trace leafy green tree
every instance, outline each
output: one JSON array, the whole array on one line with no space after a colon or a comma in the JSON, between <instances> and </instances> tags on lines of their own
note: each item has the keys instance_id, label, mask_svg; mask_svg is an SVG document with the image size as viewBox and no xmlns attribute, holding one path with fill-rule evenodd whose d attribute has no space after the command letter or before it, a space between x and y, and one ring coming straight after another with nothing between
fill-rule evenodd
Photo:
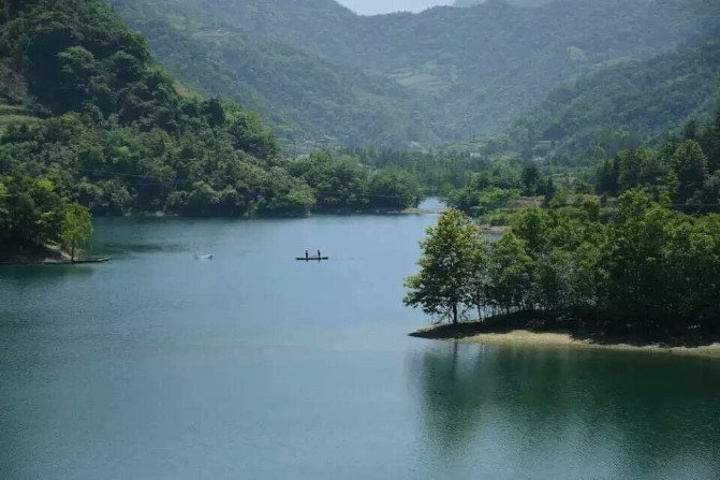
<instances>
[{"instance_id":1,"label":"leafy green tree","mask_svg":"<svg viewBox=\"0 0 720 480\"><path fill-rule=\"evenodd\" d=\"M698 140L704 152L708 157L708 161L709 171L713 172L720 168L720 109L719 107L715 113L714 120L706 125L702 130Z\"/></svg>"},{"instance_id":2,"label":"leafy green tree","mask_svg":"<svg viewBox=\"0 0 720 480\"><path fill-rule=\"evenodd\" d=\"M703 152L699 143L694 140L687 140L678 146L673 156L673 160L678 179L677 198L678 202L683 203L687 202L697 190L701 189L708 175L708 165L707 158Z\"/></svg>"},{"instance_id":3,"label":"leafy green tree","mask_svg":"<svg viewBox=\"0 0 720 480\"><path fill-rule=\"evenodd\" d=\"M262 159L276 157L280 154L272 131L262 124L260 117L256 114L249 112L237 112L234 119L230 123L228 128L229 132L233 137L233 143L236 148L245 151Z\"/></svg>"},{"instance_id":4,"label":"leafy green tree","mask_svg":"<svg viewBox=\"0 0 720 480\"><path fill-rule=\"evenodd\" d=\"M33 243L37 244L52 243L57 240L64 204L64 200L60 195L54 183L50 180L44 177L33 179L19 172L2 178L5 214L5 229L0 234L6 240L19 243Z\"/></svg>"},{"instance_id":5,"label":"leafy green tree","mask_svg":"<svg viewBox=\"0 0 720 480\"><path fill-rule=\"evenodd\" d=\"M416 207L422 199L421 189L415 177L408 172L394 168L390 168L375 172L371 177L368 190L369 204L369 208L376 208L382 210L402 210L409 207Z\"/></svg>"},{"instance_id":6,"label":"leafy green tree","mask_svg":"<svg viewBox=\"0 0 720 480\"><path fill-rule=\"evenodd\" d=\"M665 318L672 309L668 307L669 299L674 296L671 278L677 273L672 271L667 263L667 254L672 248L672 231L681 220L677 213L671 211L653 202L647 193L631 190L620 196L617 216L610 228L608 243L601 258L600 267L607 275L604 296L601 301L612 312L620 317L630 318L637 321L644 332L650 332L660 319Z\"/></svg>"},{"instance_id":7,"label":"leafy green tree","mask_svg":"<svg viewBox=\"0 0 720 480\"><path fill-rule=\"evenodd\" d=\"M619 188L623 191L639 187L644 187L650 189L662 184L663 179L666 175L669 166L663 165L662 157L653 149L646 147L640 147L636 149L624 151L618 154L619 172Z\"/></svg>"},{"instance_id":8,"label":"leafy green tree","mask_svg":"<svg viewBox=\"0 0 720 480\"><path fill-rule=\"evenodd\" d=\"M418 262L420 270L417 274L407 278L405 284L409 290L404 299L404 304L415 307L420 306L425 313L440 317L440 321L448 318L456 325L460 320L463 307L474 304L476 289L475 279L478 271L477 258L478 238L479 232L468 217L458 210L451 209L444 212L440 217L437 225L428 229L426 238L421 243L422 256Z\"/></svg>"},{"instance_id":9,"label":"leafy green tree","mask_svg":"<svg viewBox=\"0 0 720 480\"><path fill-rule=\"evenodd\" d=\"M512 226L513 231L517 236L525 241L529 252L538 257L547 253L551 247L551 231L553 220L550 213L538 208L530 208L513 219Z\"/></svg>"},{"instance_id":10,"label":"leafy green tree","mask_svg":"<svg viewBox=\"0 0 720 480\"><path fill-rule=\"evenodd\" d=\"M535 195L537 191L538 182L540 178L540 173L538 169L535 165L528 165L523 168L522 172L521 177L523 188L523 194L530 196Z\"/></svg>"},{"instance_id":11,"label":"leafy green tree","mask_svg":"<svg viewBox=\"0 0 720 480\"><path fill-rule=\"evenodd\" d=\"M61 70L60 69L59 87L65 104L63 109L68 110L79 110L83 107L83 102L93 94L92 89L92 78L98 73L97 63L92 53L80 46L73 46L58 54Z\"/></svg>"},{"instance_id":12,"label":"leafy green tree","mask_svg":"<svg viewBox=\"0 0 720 480\"><path fill-rule=\"evenodd\" d=\"M76 260L75 254L77 250L82 244L88 240L93 231L92 218L88 209L81 205L74 203L67 206L61 226L60 235L64 248L69 249L72 263Z\"/></svg>"},{"instance_id":13,"label":"leafy green tree","mask_svg":"<svg viewBox=\"0 0 720 480\"><path fill-rule=\"evenodd\" d=\"M514 201L518 200L520 197L520 191L516 189L509 189L491 188L481 193L477 200L477 205L473 207L472 212L474 215L481 216L503 208L508 206Z\"/></svg>"},{"instance_id":14,"label":"leafy green tree","mask_svg":"<svg viewBox=\"0 0 720 480\"><path fill-rule=\"evenodd\" d=\"M686 316L691 321L687 323L693 326L699 324L712 333L720 333L720 295L718 295L718 285L720 285L720 215L712 214L698 218L694 223L691 235L682 238L686 243L675 250L679 257L677 263L683 269L687 264L686 277L678 280L685 282L681 294L686 294L690 301L686 308Z\"/></svg>"},{"instance_id":15,"label":"leafy green tree","mask_svg":"<svg viewBox=\"0 0 720 480\"><path fill-rule=\"evenodd\" d=\"M126 85L140 80L144 72L145 65L144 67L142 60L130 54L123 50L120 50L111 56L110 59L111 64L115 72L117 82L123 85Z\"/></svg>"},{"instance_id":16,"label":"leafy green tree","mask_svg":"<svg viewBox=\"0 0 720 480\"><path fill-rule=\"evenodd\" d=\"M689 203L694 204L703 204L701 211L704 212L716 212L720 211L720 170L716 170L713 174L708 177L703 184L701 189L696 191Z\"/></svg>"},{"instance_id":17,"label":"leafy green tree","mask_svg":"<svg viewBox=\"0 0 720 480\"><path fill-rule=\"evenodd\" d=\"M508 313L515 309L520 310L533 309L531 292L533 271L533 258L528 254L526 243L511 232L502 236L500 240L492 245L488 261L489 285L489 301L491 305Z\"/></svg>"},{"instance_id":18,"label":"leafy green tree","mask_svg":"<svg viewBox=\"0 0 720 480\"><path fill-rule=\"evenodd\" d=\"M552 177L547 177L542 187L544 199L543 197L543 206L549 206L555 196L556 192L558 188L555 183Z\"/></svg>"}]
</instances>

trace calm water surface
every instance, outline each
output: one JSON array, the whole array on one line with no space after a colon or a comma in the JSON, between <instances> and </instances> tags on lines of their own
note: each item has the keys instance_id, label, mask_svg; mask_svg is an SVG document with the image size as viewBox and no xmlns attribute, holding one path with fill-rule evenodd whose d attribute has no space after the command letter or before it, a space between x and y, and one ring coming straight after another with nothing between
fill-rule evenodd
<instances>
[{"instance_id":1,"label":"calm water surface","mask_svg":"<svg viewBox=\"0 0 720 480\"><path fill-rule=\"evenodd\" d=\"M714 360L591 351L521 349L429 342L404 336L426 321L420 312L402 307L402 278L414 272L419 242L434 216L360 216L251 221L166 219L122 219L99 221L92 248L115 258L107 265L0 269L0 479L296 479L659 478L720 479L720 361ZM319 248L332 259L324 264L296 262L294 257ZM214 261L195 261L194 253L214 253Z\"/></svg>"}]
</instances>

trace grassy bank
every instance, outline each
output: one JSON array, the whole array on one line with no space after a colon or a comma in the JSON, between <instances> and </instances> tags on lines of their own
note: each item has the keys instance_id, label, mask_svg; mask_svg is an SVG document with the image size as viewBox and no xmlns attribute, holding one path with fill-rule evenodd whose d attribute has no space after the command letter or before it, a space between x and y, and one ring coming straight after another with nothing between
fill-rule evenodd
<instances>
[{"instance_id":1,"label":"grassy bank","mask_svg":"<svg viewBox=\"0 0 720 480\"><path fill-rule=\"evenodd\" d=\"M456 325L440 325L425 327L411 333L410 336L437 340L452 340L468 343L490 344L494 345L551 348L583 348L685 355L695 355L720 358L720 336L649 338L630 332L609 334L601 332L574 330L561 326L552 329L543 326L530 315L526 313L494 317L482 322L469 322Z\"/></svg>"}]
</instances>

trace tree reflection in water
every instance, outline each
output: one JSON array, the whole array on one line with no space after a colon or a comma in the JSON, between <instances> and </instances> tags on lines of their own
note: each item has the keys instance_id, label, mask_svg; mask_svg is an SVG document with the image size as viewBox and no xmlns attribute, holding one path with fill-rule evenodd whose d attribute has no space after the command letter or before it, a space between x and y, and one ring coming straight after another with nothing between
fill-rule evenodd
<instances>
[{"instance_id":1,"label":"tree reflection in water","mask_svg":"<svg viewBox=\"0 0 720 480\"><path fill-rule=\"evenodd\" d=\"M461 478L484 475L493 477L572 478L603 477L660 478L664 477L719 478L720 460L715 453L720 449L720 362L711 359L570 349L524 348L437 342L408 358L408 372L416 389L422 439L421 460L439 476Z\"/></svg>"}]
</instances>

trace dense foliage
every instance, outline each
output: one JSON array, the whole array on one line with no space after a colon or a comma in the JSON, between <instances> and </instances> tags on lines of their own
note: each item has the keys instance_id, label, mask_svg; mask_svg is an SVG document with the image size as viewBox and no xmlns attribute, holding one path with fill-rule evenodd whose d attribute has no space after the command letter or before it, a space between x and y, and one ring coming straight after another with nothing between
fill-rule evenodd
<instances>
[{"instance_id":1,"label":"dense foliage","mask_svg":"<svg viewBox=\"0 0 720 480\"><path fill-rule=\"evenodd\" d=\"M208 14L203 6L187 2L180 6L168 1L146 2L116 2L118 10L133 27L145 33L157 57L187 85L206 94L225 96L259 112L269 121L287 151L304 153L315 148L338 145L401 145L415 139L436 143L442 133L430 120L433 111L420 108L400 86L388 79L352 68L340 66L295 47L247 35L225 16Z\"/></svg>"},{"instance_id":2,"label":"dense foliage","mask_svg":"<svg viewBox=\"0 0 720 480\"><path fill-rule=\"evenodd\" d=\"M584 76L572 83L556 88L541 105L514 125L510 131L510 146L527 158L544 157L551 163L568 166L588 165L605 155L612 157L621 150L637 146L643 143L658 143L668 133L690 121L708 119L720 103L720 42L716 36L691 42L647 60L623 62L603 69L594 75Z\"/></svg>"},{"instance_id":3,"label":"dense foliage","mask_svg":"<svg viewBox=\"0 0 720 480\"><path fill-rule=\"evenodd\" d=\"M519 157L507 159L497 158L484 167L464 171L459 176L464 182L442 192L447 204L479 219L482 223L496 226L507 225L515 212L531 206L561 207L570 204L582 204L588 197L602 202L604 213L610 213L612 200L623 192L632 189L641 189L650 194L653 199L671 204L672 208L691 213L715 212L720 210L720 109L713 120L703 124L693 120L687 123L680 133L671 133L665 141L657 146L642 145L635 148L621 150L607 160L601 148L597 155L602 158L586 168L569 169L538 161L524 161Z\"/></svg>"},{"instance_id":4,"label":"dense foliage","mask_svg":"<svg viewBox=\"0 0 720 480\"><path fill-rule=\"evenodd\" d=\"M360 162L373 168L392 168L401 169L413 175L424 187L428 192L436 194L443 194L466 185L472 172L482 172L493 168L493 163L488 156L476 155L454 150L435 152L421 151L415 150L365 147L363 148L347 148L339 150L344 154L357 158Z\"/></svg>"},{"instance_id":5,"label":"dense foliage","mask_svg":"<svg viewBox=\"0 0 720 480\"><path fill-rule=\"evenodd\" d=\"M296 130L282 133L290 143L304 134L317 140L318 133L351 145L380 144L398 146L410 139L426 143L447 142L496 131L541 102L552 89L582 73L597 71L612 63L663 52L677 43L708 32L717 23L718 3L701 0L669 0L638 2L583 0L559 1L529 9L494 0L472 8L434 8L418 15L402 14L360 17L332 1L257 0L210 2L203 0L112 0L118 11L150 38L157 53L181 78L204 92L229 96L267 112L271 109L296 125Z\"/></svg>"},{"instance_id":6,"label":"dense foliage","mask_svg":"<svg viewBox=\"0 0 720 480\"><path fill-rule=\"evenodd\" d=\"M127 29L119 18L100 0L39 0L8 3L2 11L3 30L0 39L0 64L7 75L0 78L7 87L0 96L7 114L0 123L0 218L2 241L45 243L57 243L66 213L77 202L89 207L95 215L118 215L136 212L168 212L187 215L247 216L252 215L303 215L315 209L401 209L419 202L419 186L398 171L374 171L354 161L325 156L322 170L282 159L273 135L257 115L231 103L184 94L174 80L153 61L145 39ZM344 193L357 176L357 191L348 197Z\"/></svg>"},{"instance_id":7,"label":"dense foliage","mask_svg":"<svg viewBox=\"0 0 720 480\"><path fill-rule=\"evenodd\" d=\"M538 313L537 320L545 319L552 324L564 318L567 326L598 330L606 333L631 331L650 336L657 336L716 333L720 330L720 297L716 294L720 279L720 216L712 215L696 218L679 213L651 200L645 192L629 191L621 195L616 215L607 223L598 221L597 204L587 204L570 215L567 211L530 209L517 216L511 229L495 242L490 242L477 230L468 225L459 212L451 210L443 215L437 227L430 229L423 245L420 273L408 279L409 292L405 301L441 318L455 318L455 311L466 312L476 308L480 315L520 311ZM442 288L432 288L433 295L428 294L428 275L443 283ZM436 275L441 269L446 275Z\"/></svg>"},{"instance_id":8,"label":"dense foliage","mask_svg":"<svg viewBox=\"0 0 720 480\"><path fill-rule=\"evenodd\" d=\"M61 240L60 234L62 222L70 204L66 197L60 194L53 183L44 178L34 179L18 174L0 178L0 245L38 242L59 244Z\"/></svg>"},{"instance_id":9,"label":"dense foliage","mask_svg":"<svg viewBox=\"0 0 720 480\"><path fill-rule=\"evenodd\" d=\"M716 294L720 281L720 215L711 212L720 212L720 110L714 120L704 125L689 121L683 131L657 148L645 146L623 151L598 165L595 188L601 197L591 195L590 185L576 180L572 193L532 164L496 162L491 170L472 175L468 185L449 194L451 204L487 222L487 214L525 196L526 205L509 213L510 228L495 242L490 242L458 209L447 212L422 243L421 271L407 280L406 304L422 307L425 312L456 322L473 309L480 315L516 312L531 313L538 326L579 328L605 333L635 333L651 337L716 335L720 330L720 297ZM533 205L528 197L544 195L545 210Z\"/></svg>"},{"instance_id":10,"label":"dense foliage","mask_svg":"<svg viewBox=\"0 0 720 480\"><path fill-rule=\"evenodd\" d=\"M423 190L416 178L406 171L390 167L375 171L358 162L355 158L347 156L334 156L327 152L317 152L304 159L295 160L287 166L290 172L311 187L317 198L317 211L338 213L342 212L375 211L399 211L410 206L417 206L423 195Z\"/></svg>"},{"instance_id":11,"label":"dense foliage","mask_svg":"<svg viewBox=\"0 0 720 480\"><path fill-rule=\"evenodd\" d=\"M658 200L665 199L672 202L676 208L697 213L711 211L720 211L720 109L716 115L715 120L701 127L695 122L690 122L686 127L681 137L666 143L660 148L652 148L644 146L619 152L614 158L601 162L597 171L596 191L601 194L615 196L630 189L639 188L651 193Z\"/></svg>"}]
</instances>

